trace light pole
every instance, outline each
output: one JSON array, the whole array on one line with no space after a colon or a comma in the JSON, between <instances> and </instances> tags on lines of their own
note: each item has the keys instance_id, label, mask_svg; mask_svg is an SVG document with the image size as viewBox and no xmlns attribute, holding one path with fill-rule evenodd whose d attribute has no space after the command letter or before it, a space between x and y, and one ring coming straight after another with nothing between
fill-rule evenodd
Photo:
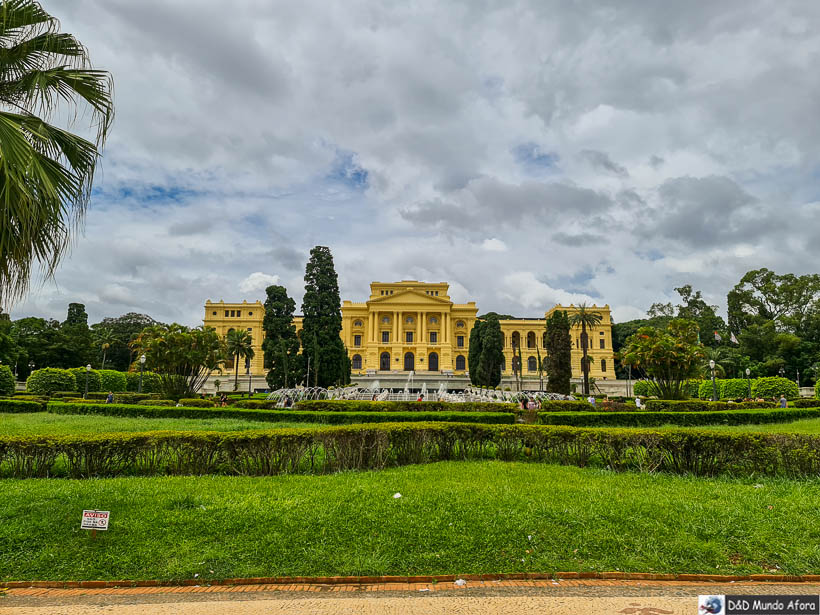
<instances>
[{"instance_id":1,"label":"light pole","mask_svg":"<svg viewBox=\"0 0 820 615\"><path fill-rule=\"evenodd\" d=\"M798 368L796 371L797 378L796 381L799 391L800 385L800 373Z\"/></svg>"},{"instance_id":2,"label":"light pole","mask_svg":"<svg viewBox=\"0 0 820 615\"><path fill-rule=\"evenodd\" d=\"M142 354L139 359L140 365L140 375L138 389L138 393L142 393L143 372L145 361L146 363L146 358L145 354Z\"/></svg>"},{"instance_id":3,"label":"light pole","mask_svg":"<svg viewBox=\"0 0 820 615\"><path fill-rule=\"evenodd\" d=\"M29 371L29 375L34 371L35 365L33 361L30 361L28 364Z\"/></svg>"},{"instance_id":4,"label":"light pole","mask_svg":"<svg viewBox=\"0 0 820 615\"><path fill-rule=\"evenodd\" d=\"M715 368L716 364L714 360L710 360L709 365L711 372L711 376L713 392L712 401L716 401L718 400L716 384L715 379Z\"/></svg>"},{"instance_id":5,"label":"light pole","mask_svg":"<svg viewBox=\"0 0 820 615\"><path fill-rule=\"evenodd\" d=\"M251 392L252 382L250 370L250 358L246 356L246 370L248 378L248 394L250 400L251 398Z\"/></svg>"},{"instance_id":6,"label":"light pole","mask_svg":"<svg viewBox=\"0 0 820 615\"><path fill-rule=\"evenodd\" d=\"M91 366L89 363L86 367L85 389L83 399L87 398L89 382L89 375L91 370Z\"/></svg>"},{"instance_id":7,"label":"light pole","mask_svg":"<svg viewBox=\"0 0 820 615\"><path fill-rule=\"evenodd\" d=\"M747 367L745 371L745 373L747 378L748 392L748 396L750 400L752 398L752 394L750 380L750 376L751 370Z\"/></svg>"}]
</instances>

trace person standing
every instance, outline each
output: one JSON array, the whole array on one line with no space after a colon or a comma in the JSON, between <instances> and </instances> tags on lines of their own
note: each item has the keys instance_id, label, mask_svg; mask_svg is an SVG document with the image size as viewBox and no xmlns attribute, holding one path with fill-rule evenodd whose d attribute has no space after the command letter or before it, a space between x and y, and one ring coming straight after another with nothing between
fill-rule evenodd
<instances>
[{"instance_id":1,"label":"person standing","mask_svg":"<svg viewBox=\"0 0 820 615\"><path fill-rule=\"evenodd\" d=\"M106 404L113 404L114 399L113 392L110 391L107 396L106 399Z\"/></svg>"},{"instance_id":2,"label":"person standing","mask_svg":"<svg viewBox=\"0 0 820 615\"><path fill-rule=\"evenodd\" d=\"M781 397L779 403L780 408L786 408L787 406L787 400L785 397L785 395L781 395Z\"/></svg>"}]
</instances>

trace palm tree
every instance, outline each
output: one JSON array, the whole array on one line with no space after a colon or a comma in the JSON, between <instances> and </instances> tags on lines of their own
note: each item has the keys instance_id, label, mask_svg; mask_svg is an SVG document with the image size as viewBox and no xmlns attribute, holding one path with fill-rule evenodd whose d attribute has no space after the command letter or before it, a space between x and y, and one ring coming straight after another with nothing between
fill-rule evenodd
<instances>
[{"instance_id":1,"label":"palm tree","mask_svg":"<svg viewBox=\"0 0 820 615\"><path fill-rule=\"evenodd\" d=\"M715 361L715 373L718 378L725 377L727 373L727 368L735 366L735 361L731 349L724 347L705 347L705 357L701 367L707 379L711 377L710 361Z\"/></svg>"},{"instance_id":2,"label":"palm tree","mask_svg":"<svg viewBox=\"0 0 820 615\"><path fill-rule=\"evenodd\" d=\"M238 367L240 358L252 359L255 353L252 347L252 337L250 333L244 330L230 330L227 334L226 339L228 356L234 358L235 372L235 382L234 391L238 390Z\"/></svg>"},{"instance_id":3,"label":"palm tree","mask_svg":"<svg viewBox=\"0 0 820 615\"><path fill-rule=\"evenodd\" d=\"M594 311L584 303L581 303L570 317L570 325L573 327L581 326L581 334L580 338L583 356L582 361L583 381L584 395L589 395L589 362L587 354L588 346L588 336L587 329L593 329L601 323L602 317L599 312Z\"/></svg>"},{"instance_id":4,"label":"palm tree","mask_svg":"<svg viewBox=\"0 0 820 615\"><path fill-rule=\"evenodd\" d=\"M107 327L102 327L96 333L95 340L102 352L102 360L101 369L105 369L105 365L107 350L116 342L116 338L111 328Z\"/></svg>"},{"instance_id":5,"label":"palm tree","mask_svg":"<svg viewBox=\"0 0 820 615\"><path fill-rule=\"evenodd\" d=\"M0 213L0 304L14 302L26 292L33 266L39 263L48 277L52 274L82 222L91 191L95 167L113 118L113 84L109 73L92 68L87 51L73 35L59 32L59 22L33 0L3 0L0 4ZM48 122L52 117L89 118L91 141Z\"/></svg>"}]
</instances>

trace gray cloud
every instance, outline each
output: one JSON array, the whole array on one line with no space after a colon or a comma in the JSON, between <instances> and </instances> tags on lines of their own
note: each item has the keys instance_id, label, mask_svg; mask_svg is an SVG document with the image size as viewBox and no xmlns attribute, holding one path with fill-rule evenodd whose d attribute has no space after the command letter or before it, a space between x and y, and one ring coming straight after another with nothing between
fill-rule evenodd
<instances>
[{"instance_id":1,"label":"gray cloud","mask_svg":"<svg viewBox=\"0 0 820 615\"><path fill-rule=\"evenodd\" d=\"M582 150L579 155L590 163L592 167L598 170L610 173L623 178L628 177L629 174L626 168L612 161L606 153L594 150Z\"/></svg>"}]
</instances>

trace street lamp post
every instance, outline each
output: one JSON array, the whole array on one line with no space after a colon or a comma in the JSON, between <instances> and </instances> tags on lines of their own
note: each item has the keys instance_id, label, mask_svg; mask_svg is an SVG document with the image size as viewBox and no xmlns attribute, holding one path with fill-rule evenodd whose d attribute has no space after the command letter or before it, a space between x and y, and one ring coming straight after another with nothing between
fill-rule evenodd
<instances>
[{"instance_id":1,"label":"street lamp post","mask_svg":"<svg viewBox=\"0 0 820 615\"><path fill-rule=\"evenodd\" d=\"M88 390L89 384L89 376L91 369L92 369L90 364L89 363L86 367L85 389L83 399L87 399Z\"/></svg>"},{"instance_id":2,"label":"street lamp post","mask_svg":"<svg viewBox=\"0 0 820 615\"><path fill-rule=\"evenodd\" d=\"M796 377L797 375L796 381L798 388L799 391L800 385L800 373L798 368L796 371Z\"/></svg>"},{"instance_id":3,"label":"street lamp post","mask_svg":"<svg viewBox=\"0 0 820 615\"><path fill-rule=\"evenodd\" d=\"M140 365L140 375L138 389L138 393L142 393L143 372L145 361L146 363L146 358L145 354L142 354L139 359Z\"/></svg>"},{"instance_id":4,"label":"street lamp post","mask_svg":"<svg viewBox=\"0 0 820 615\"><path fill-rule=\"evenodd\" d=\"M747 377L748 392L748 396L750 400L752 398L752 394L750 380L750 376L751 370L748 368L746 368L745 373Z\"/></svg>"},{"instance_id":5,"label":"street lamp post","mask_svg":"<svg viewBox=\"0 0 820 615\"><path fill-rule=\"evenodd\" d=\"M718 400L716 384L715 377L715 368L716 364L714 360L710 360L709 365L711 372L711 376L713 392L712 401L716 401Z\"/></svg>"},{"instance_id":6,"label":"street lamp post","mask_svg":"<svg viewBox=\"0 0 820 615\"><path fill-rule=\"evenodd\" d=\"M250 358L246 358L246 370L248 378L248 392L249 400L252 396L251 392L252 382L250 370Z\"/></svg>"}]
</instances>

